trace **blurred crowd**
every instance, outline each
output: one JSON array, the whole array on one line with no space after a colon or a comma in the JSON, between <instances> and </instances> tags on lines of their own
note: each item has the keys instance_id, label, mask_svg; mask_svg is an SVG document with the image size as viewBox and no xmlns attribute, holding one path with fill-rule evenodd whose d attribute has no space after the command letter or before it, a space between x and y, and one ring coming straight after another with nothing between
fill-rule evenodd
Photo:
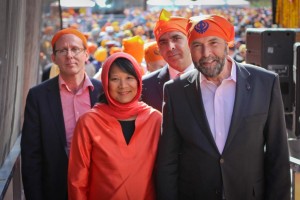
<instances>
[{"instance_id":1,"label":"blurred crowd","mask_svg":"<svg viewBox=\"0 0 300 200\"><path fill-rule=\"evenodd\" d=\"M90 54L90 58L86 68L88 75L92 77L97 77L101 71L101 64L108 56L116 52L124 51L134 56L141 65L142 74L145 74L163 66L164 63L158 64L152 68L147 63L163 59L156 55L157 47L151 47L152 54L144 49L149 48L150 44L156 42L153 33L154 25L158 18L160 10L154 11L145 11L139 8L133 8L129 9L125 9L123 15L115 15L111 14L107 15L93 13L87 9L63 9L62 15L63 19L63 28L72 27L84 32L88 40L88 46ZM173 15L187 17L209 14L218 14L223 16L229 20L235 27L235 46L230 49L231 55L237 62L245 62L246 48L246 28L268 28L273 26L272 21L272 8L254 8L250 7L242 8L211 8L203 9L195 7L193 8L179 8L175 10L169 10ZM55 75L58 73L57 69L53 69L51 61L51 55L52 51L50 42L54 33L61 28L58 12L51 12L44 15L43 21L40 56L40 63L43 74L43 80Z\"/></svg>"}]
</instances>

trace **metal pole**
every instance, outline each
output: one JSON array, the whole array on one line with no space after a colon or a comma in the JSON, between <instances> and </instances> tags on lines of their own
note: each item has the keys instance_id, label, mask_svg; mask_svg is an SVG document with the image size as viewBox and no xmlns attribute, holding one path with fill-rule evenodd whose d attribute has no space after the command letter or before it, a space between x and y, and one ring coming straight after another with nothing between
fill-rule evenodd
<instances>
[{"instance_id":1,"label":"metal pole","mask_svg":"<svg viewBox=\"0 0 300 200\"><path fill-rule=\"evenodd\" d=\"M147 0L144 0L143 3L143 10L146 11L147 9Z\"/></svg>"},{"instance_id":2,"label":"metal pole","mask_svg":"<svg viewBox=\"0 0 300 200\"><path fill-rule=\"evenodd\" d=\"M63 27L62 16L62 9L61 4L61 0L58 0L59 6L58 4L59 10L60 24L60 28L62 31Z\"/></svg>"}]
</instances>

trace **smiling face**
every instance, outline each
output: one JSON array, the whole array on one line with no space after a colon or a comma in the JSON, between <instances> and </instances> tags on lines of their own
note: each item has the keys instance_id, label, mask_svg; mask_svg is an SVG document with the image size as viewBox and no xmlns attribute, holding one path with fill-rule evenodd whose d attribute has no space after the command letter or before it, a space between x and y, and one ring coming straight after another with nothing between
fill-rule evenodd
<instances>
[{"instance_id":1,"label":"smiling face","mask_svg":"<svg viewBox=\"0 0 300 200\"><path fill-rule=\"evenodd\" d=\"M164 59L170 66L178 71L184 71L187 67L191 65L192 62L190 52L188 46L188 42L187 38L184 34L179 31L170 31L172 32L167 32L162 35L157 42L160 53Z\"/></svg>"},{"instance_id":2,"label":"smiling face","mask_svg":"<svg viewBox=\"0 0 300 200\"><path fill-rule=\"evenodd\" d=\"M56 41L55 46L54 52L51 57L52 57L53 62L59 66L61 76L66 77L72 76L76 76L78 74L84 74L85 70L85 63L88 59L88 54L85 48L84 48L82 40L78 37L72 34L66 34L62 36ZM66 55L64 55L63 51L67 51ZM77 53L72 53L75 52Z\"/></svg>"},{"instance_id":3,"label":"smiling face","mask_svg":"<svg viewBox=\"0 0 300 200\"><path fill-rule=\"evenodd\" d=\"M226 61L227 56L228 54L228 50L227 43L221 38L213 36L207 36L209 37L205 37L196 39L192 42L190 47L191 51L192 58L195 66L204 76L211 78L218 77L221 73L224 68Z\"/></svg>"},{"instance_id":4,"label":"smiling face","mask_svg":"<svg viewBox=\"0 0 300 200\"><path fill-rule=\"evenodd\" d=\"M128 103L132 101L137 94L138 86L138 82L136 78L132 75L124 71L119 67L115 64L112 64L111 68L110 68L108 84L108 91L111 98L120 103Z\"/></svg>"}]
</instances>

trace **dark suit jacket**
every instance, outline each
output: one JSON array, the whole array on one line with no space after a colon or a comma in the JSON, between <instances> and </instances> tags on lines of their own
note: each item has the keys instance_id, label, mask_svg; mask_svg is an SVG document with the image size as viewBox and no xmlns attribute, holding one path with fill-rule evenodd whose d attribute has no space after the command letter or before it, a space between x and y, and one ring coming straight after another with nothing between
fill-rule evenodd
<instances>
[{"instance_id":1,"label":"dark suit jacket","mask_svg":"<svg viewBox=\"0 0 300 200\"><path fill-rule=\"evenodd\" d=\"M143 87L142 91L141 100L143 101L154 108L160 111L162 111L163 93L163 89L164 83L170 80L168 69L167 65L162 68L144 76L143 79Z\"/></svg>"},{"instance_id":2,"label":"dark suit jacket","mask_svg":"<svg viewBox=\"0 0 300 200\"><path fill-rule=\"evenodd\" d=\"M60 95L59 91L58 76L38 85L29 90L26 103L22 133L21 144L22 174L25 195L27 200L67 200L67 180L68 158L66 149L66 139L64 121ZM102 92L102 86L100 82L92 79L94 90L90 92L91 105L94 105L98 99L99 92Z\"/></svg>"},{"instance_id":3,"label":"dark suit jacket","mask_svg":"<svg viewBox=\"0 0 300 200\"><path fill-rule=\"evenodd\" d=\"M164 97L162 135L159 142L156 177L157 181L157 191L158 199L167 200L174 200L178 199L187 200L193 199L214 200L221 200L223 190L227 200L290 200L290 183L289 160L283 106L278 75L259 67L254 66L237 64L237 80L235 101L229 133L222 155L220 155L212 135L206 116L199 85L199 73L196 69L183 75L180 79L170 81L165 84Z\"/></svg>"}]
</instances>

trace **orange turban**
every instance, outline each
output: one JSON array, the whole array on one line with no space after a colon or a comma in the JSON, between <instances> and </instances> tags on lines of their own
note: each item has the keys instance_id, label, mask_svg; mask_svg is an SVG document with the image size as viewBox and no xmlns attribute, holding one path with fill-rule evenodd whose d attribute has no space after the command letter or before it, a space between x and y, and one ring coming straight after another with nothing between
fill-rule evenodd
<instances>
[{"instance_id":1,"label":"orange turban","mask_svg":"<svg viewBox=\"0 0 300 200\"><path fill-rule=\"evenodd\" d=\"M145 44L145 50L144 48L145 54L145 60L147 63L156 61L161 60L163 60L163 57L160 55L157 43L156 41L152 41L154 42L149 42Z\"/></svg>"},{"instance_id":2,"label":"orange turban","mask_svg":"<svg viewBox=\"0 0 300 200\"><path fill-rule=\"evenodd\" d=\"M119 47L111 47L109 51L110 56L111 55L118 52L122 52L122 49Z\"/></svg>"},{"instance_id":3,"label":"orange turban","mask_svg":"<svg viewBox=\"0 0 300 200\"><path fill-rule=\"evenodd\" d=\"M96 44L92 42L89 42L87 43L88 47L88 52L91 54L93 54L96 50L98 48L97 44Z\"/></svg>"},{"instance_id":4,"label":"orange turban","mask_svg":"<svg viewBox=\"0 0 300 200\"><path fill-rule=\"evenodd\" d=\"M216 15L202 15L204 16L191 17L189 20L187 27L188 39L190 45L194 39L210 36L214 36L219 37L223 39L227 42L229 47L235 46L234 45L234 40L235 34L233 25L227 20L224 17Z\"/></svg>"},{"instance_id":5,"label":"orange turban","mask_svg":"<svg viewBox=\"0 0 300 200\"><path fill-rule=\"evenodd\" d=\"M86 49L88 48L87 41L87 40L84 34L79 31L79 30L72 28L65 28L67 29L63 29L57 32L53 37L51 42L53 50L54 48L54 46L58 39L62 36L66 34L72 34L76 36L82 40L83 44Z\"/></svg>"},{"instance_id":6,"label":"orange turban","mask_svg":"<svg viewBox=\"0 0 300 200\"><path fill-rule=\"evenodd\" d=\"M144 42L141 37L137 35L138 36L136 36L129 38L124 38L122 42L123 44L123 52L127 53L134 57L138 63L141 63L144 57Z\"/></svg>"},{"instance_id":7,"label":"orange turban","mask_svg":"<svg viewBox=\"0 0 300 200\"><path fill-rule=\"evenodd\" d=\"M188 24L188 19L181 17L171 16L171 13L163 9L162 10L160 14L159 19L156 23L155 27L154 28L154 34L157 41L158 41L161 36L162 35L167 32L174 31L179 31L186 35L187 35L186 28L187 22Z\"/></svg>"}]
</instances>

